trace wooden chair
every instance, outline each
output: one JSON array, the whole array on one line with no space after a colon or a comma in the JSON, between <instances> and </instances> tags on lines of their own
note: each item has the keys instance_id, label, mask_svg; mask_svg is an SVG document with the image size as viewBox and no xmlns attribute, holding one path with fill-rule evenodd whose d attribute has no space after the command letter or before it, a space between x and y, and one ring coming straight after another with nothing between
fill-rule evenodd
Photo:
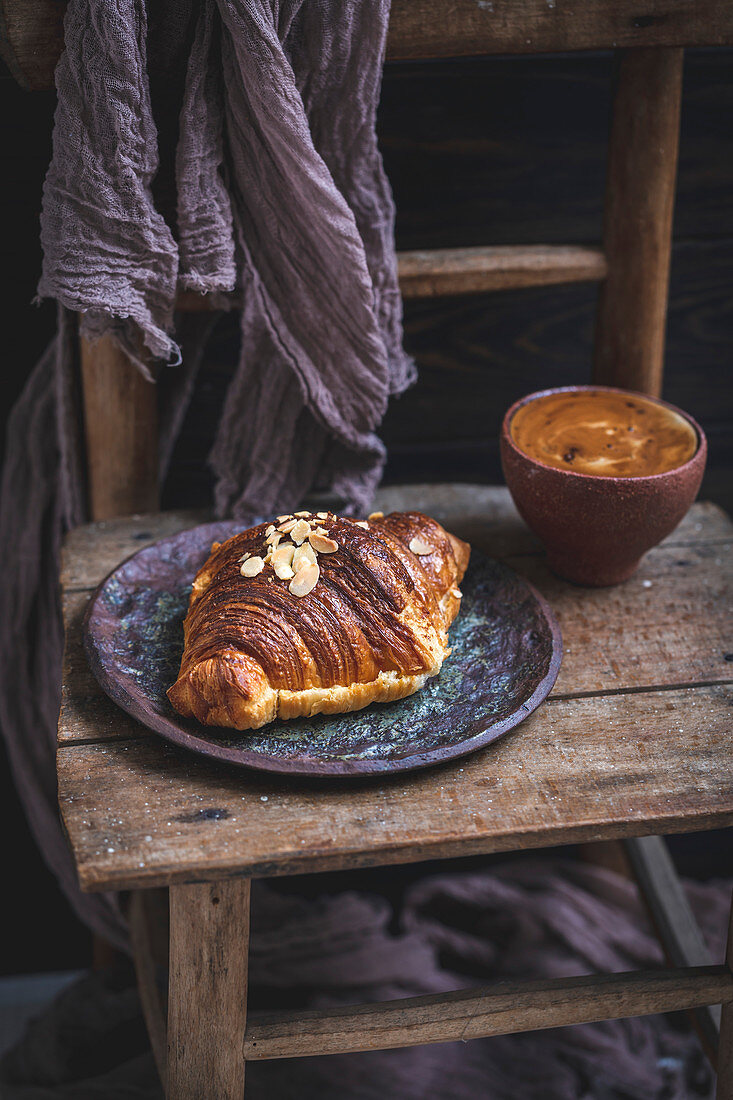
<instances>
[{"instance_id":1,"label":"wooden chair","mask_svg":"<svg viewBox=\"0 0 733 1100\"><path fill-rule=\"evenodd\" d=\"M93 682L80 652L80 617L92 586L128 552L196 521L192 514L174 513L108 520L158 508L155 392L108 339L80 346L92 524L67 539L62 579L67 638L58 761L60 807L84 890L131 889L133 938L143 1003L161 1073L171 1098L241 1098L246 1060L395 1047L684 1008L701 1010L699 1024L714 1058L719 1017L705 1006L723 1004L718 1059L718 1098L733 1099L733 934L725 966L711 964L659 835L733 823L733 798L725 782L731 733L722 696L732 677L716 663L726 616L722 582L709 557L733 539L733 525L717 508L699 504L666 544L651 553L655 587L644 596L648 642L636 639L635 588L583 593L552 578L502 488L386 490L384 506L423 506L532 578L557 608L568 647L559 681L548 703L511 738L462 763L416 776L390 792L390 820L380 810L385 788L302 791L237 776L236 782L176 755L114 708ZM507 985L325 1012L271 1015L246 1021L249 884L254 877L473 854L626 837L627 852L663 941L672 969ZM602 247L523 246L402 253L398 261L404 296L455 294L577 281L600 282L593 379L658 395L661 386L684 47L733 44L733 8L723 0L702 0L693 6L655 0L641 11L629 0L598 0L572 9L564 0L496 0L492 6L457 0L447 18L442 0L394 0L388 44L391 59L616 48L619 60L611 135ZM61 44L60 5L54 0L5 0L1 44L10 69L28 87L49 87ZM580 611L625 641L615 679L597 657L583 653ZM154 980L160 894L151 887L169 887L170 951L167 1044L163 1000ZM171 823L191 804L229 807L255 824L245 835L225 819L203 824L182 839ZM664 601L686 597L688 617L676 667L659 659L675 629L665 618ZM630 755L620 776L609 759L608 741L634 732L647 756ZM486 813L485 767L498 780L491 813ZM678 545L685 545L685 575L673 564ZM717 584L718 598L702 607L701 592ZM101 841L106 829L119 837L112 854ZM559 759L551 729L563 730L564 753ZM182 295L180 307L206 308L206 302ZM367 835L360 822L379 821ZM681 752L693 740L694 758Z\"/></svg>"}]
</instances>

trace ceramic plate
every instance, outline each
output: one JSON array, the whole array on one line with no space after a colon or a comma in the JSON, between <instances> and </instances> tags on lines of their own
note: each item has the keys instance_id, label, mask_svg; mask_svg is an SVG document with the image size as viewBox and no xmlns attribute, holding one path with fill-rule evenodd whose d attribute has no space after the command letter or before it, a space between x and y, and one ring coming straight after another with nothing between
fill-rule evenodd
<instances>
[{"instance_id":1,"label":"ceramic plate","mask_svg":"<svg viewBox=\"0 0 733 1100\"><path fill-rule=\"evenodd\" d=\"M182 627L194 575L208 557L213 539L223 540L242 528L232 521L199 526L147 547L126 560L105 579L92 597L84 622L85 646L90 665L105 692L135 719L173 743L203 755L250 768L299 776L348 776L405 771L430 765L476 751L516 726L543 702L555 682L561 658L560 631L548 605L530 585L507 567L474 551L462 588L464 596L460 614L449 632L452 651L439 675L416 694L398 702L374 705L357 712L272 723L260 730L243 732L206 727L176 714L165 693L176 678L183 646Z\"/></svg>"}]
</instances>

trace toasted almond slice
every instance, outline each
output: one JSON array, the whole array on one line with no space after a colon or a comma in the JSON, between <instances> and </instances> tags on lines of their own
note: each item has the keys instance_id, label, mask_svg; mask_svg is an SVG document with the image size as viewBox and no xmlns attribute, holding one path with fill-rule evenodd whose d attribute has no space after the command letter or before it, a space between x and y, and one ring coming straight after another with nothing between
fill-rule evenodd
<instances>
[{"instance_id":1,"label":"toasted almond slice","mask_svg":"<svg viewBox=\"0 0 733 1100\"><path fill-rule=\"evenodd\" d=\"M278 528L279 531L286 534L292 531L292 530L296 525L299 521L293 518L281 524Z\"/></svg>"},{"instance_id":2,"label":"toasted almond slice","mask_svg":"<svg viewBox=\"0 0 733 1100\"><path fill-rule=\"evenodd\" d=\"M385 518L384 517L384 513L380 511L371 513L368 517L368 521L370 522Z\"/></svg>"},{"instance_id":3,"label":"toasted almond slice","mask_svg":"<svg viewBox=\"0 0 733 1100\"><path fill-rule=\"evenodd\" d=\"M300 518L290 530L290 534L293 541L299 546L310 534L310 525L304 520Z\"/></svg>"},{"instance_id":4,"label":"toasted almond slice","mask_svg":"<svg viewBox=\"0 0 733 1100\"><path fill-rule=\"evenodd\" d=\"M239 562L241 563L248 559L250 556L250 552L246 552L240 557Z\"/></svg>"},{"instance_id":5,"label":"toasted almond slice","mask_svg":"<svg viewBox=\"0 0 733 1100\"><path fill-rule=\"evenodd\" d=\"M299 517L299 518L311 516L312 512L305 510L293 513L295 517Z\"/></svg>"},{"instance_id":6,"label":"toasted almond slice","mask_svg":"<svg viewBox=\"0 0 733 1100\"><path fill-rule=\"evenodd\" d=\"M293 570L290 565L285 562L278 562L273 564L275 575L281 580L291 580L295 575Z\"/></svg>"},{"instance_id":7,"label":"toasted almond slice","mask_svg":"<svg viewBox=\"0 0 733 1100\"><path fill-rule=\"evenodd\" d=\"M409 550L417 556L425 556L431 554L435 548L415 536L409 543Z\"/></svg>"},{"instance_id":8,"label":"toasted almond slice","mask_svg":"<svg viewBox=\"0 0 733 1100\"><path fill-rule=\"evenodd\" d=\"M367 530L369 529L369 525L367 521L355 521L355 525Z\"/></svg>"},{"instance_id":9,"label":"toasted almond slice","mask_svg":"<svg viewBox=\"0 0 733 1100\"><path fill-rule=\"evenodd\" d=\"M327 519L328 517L328 513L326 512L321 511L316 513L316 517L321 520Z\"/></svg>"},{"instance_id":10,"label":"toasted almond slice","mask_svg":"<svg viewBox=\"0 0 733 1100\"><path fill-rule=\"evenodd\" d=\"M451 595L458 599L462 599L462 593L460 589L456 587L452 587L450 591Z\"/></svg>"},{"instance_id":11,"label":"toasted almond slice","mask_svg":"<svg viewBox=\"0 0 733 1100\"><path fill-rule=\"evenodd\" d=\"M277 564L284 564L289 566L292 564L295 548L293 544L288 542L281 545L273 552L272 557L273 567Z\"/></svg>"},{"instance_id":12,"label":"toasted almond slice","mask_svg":"<svg viewBox=\"0 0 733 1100\"><path fill-rule=\"evenodd\" d=\"M266 537L268 537L274 533L276 529L274 524L270 524L267 528L265 533Z\"/></svg>"},{"instance_id":13,"label":"toasted almond slice","mask_svg":"<svg viewBox=\"0 0 733 1100\"><path fill-rule=\"evenodd\" d=\"M312 546L305 542L295 550L292 561L292 568L297 572L305 561L315 565L317 562L316 554Z\"/></svg>"},{"instance_id":14,"label":"toasted almond slice","mask_svg":"<svg viewBox=\"0 0 733 1100\"><path fill-rule=\"evenodd\" d=\"M278 516L277 518L277 522L280 523L284 522L292 518L293 518L292 514L285 514L287 515Z\"/></svg>"},{"instance_id":15,"label":"toasted almond slice","mask_svg":"<svg viewBox=\"0 0 733 1100\"><path fill-rule=\"evenodd\" d=\"M289 587L289 591L294 595L300 597L307 595L314 588L318 581L320 573L318 564L313 564L309 562L305 562L291 581Z\"/></svg>"},{"instance_id":16,"label":"toasted almond slice","mask_svg":"<svg viewBox=\"0 0 733 1100\"><path fill-rule=\"evenodd\" d=\"M253 577L259 574L264 568L265 563L262 557L258 556L253 556L243 563L240 569L241 575L245 577Z\"/></svg>"},{"instance_id":17,"label":"toasted almond slice","mask_svg":"<svg viewBox=\"0 0 733 1100\"><path fill-rule=\"evenodd\" d=\"M273 527L271 532L268 533L265 541L267 544L271 544L277 540L279 541L282 537L282 533Z\"/></svg>"},{"instance_id":18,"label":"toasted almond slice","mask_svg":"<svg viewBox=\"0 0 733 1100\"><path fill-rule=\"evenodd\" d=\"M336 551L339 545L337 541L330 538L327 535L314 532L310 536L310 544L317 553L330 554Z\"/></svg>"}]
</instances>

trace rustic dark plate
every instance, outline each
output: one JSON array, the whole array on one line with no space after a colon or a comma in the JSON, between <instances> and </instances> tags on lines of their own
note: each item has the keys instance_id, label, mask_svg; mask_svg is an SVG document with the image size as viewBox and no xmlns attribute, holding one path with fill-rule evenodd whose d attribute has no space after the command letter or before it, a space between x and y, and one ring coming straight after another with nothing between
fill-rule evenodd
<instances>
[{"instance_id":1,"label":"rustic dark plate","mask_svg":"<svg viewBox=\"0 0 733 1100\"><path fill-rule=\"evenodd\" d=\"M177 676L183 644L182 625L194 575L208 557L212 540L226 538L241 528L233 521L200 526L147 547L125 561L104 580L92 597L84 622L85 647L92 670L106 693L135 719L172 742L209 757L260 770L306 776L343 776L411 770L466 754L488 744L517 725L545 699L555 682L561 659L560 632L551 610L533 587L503 565L475 552L462 586L463 607L450 632L452 651L439 675L412 697L351 713L272 723L260 730L243 732L206 727L176 714L165 693Z\"/></svg>"}]
</instances>

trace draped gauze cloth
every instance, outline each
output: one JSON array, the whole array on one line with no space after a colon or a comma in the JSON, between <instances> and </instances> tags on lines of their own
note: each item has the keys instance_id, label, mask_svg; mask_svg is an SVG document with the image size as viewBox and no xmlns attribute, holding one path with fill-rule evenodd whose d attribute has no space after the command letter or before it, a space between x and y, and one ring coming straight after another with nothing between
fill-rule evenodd
<instances>
[{"instance_id":1,"label":"draped gauze cloth","mask_svg":"<svg viewBox=\"0 0 733 1100\"><path fill-rule=\"evenodd\" d=\"M366 509L383 467L384 449L375 433L390 397L412 382L415 369L401 348L401 311L393 239L394 207L376 143L375 122L389 9L389 0L116 0L113 4L69 0L65 18L65 51L57 67L58 104L41 220L44 261L39 293L60 303L59 334L38 365L12 415L3 480L0 613L0 716L15 777L37 842L82 918L119 945L125 941L124 924L115 897L81 896L58 824L54 767L62 639L56 582L62 531L86 519L75 376L75 312L87 337L113 334L141 370L159 378L162 429L161 478L181 424L212 323L211 313L177 319L173 309L179 289L221 296L234 290L242 310L241 358L229 388L211 455L218 513L241 516L290 510L313 488L332 490L350 511Z\"/></svg>"}]
</instances>

